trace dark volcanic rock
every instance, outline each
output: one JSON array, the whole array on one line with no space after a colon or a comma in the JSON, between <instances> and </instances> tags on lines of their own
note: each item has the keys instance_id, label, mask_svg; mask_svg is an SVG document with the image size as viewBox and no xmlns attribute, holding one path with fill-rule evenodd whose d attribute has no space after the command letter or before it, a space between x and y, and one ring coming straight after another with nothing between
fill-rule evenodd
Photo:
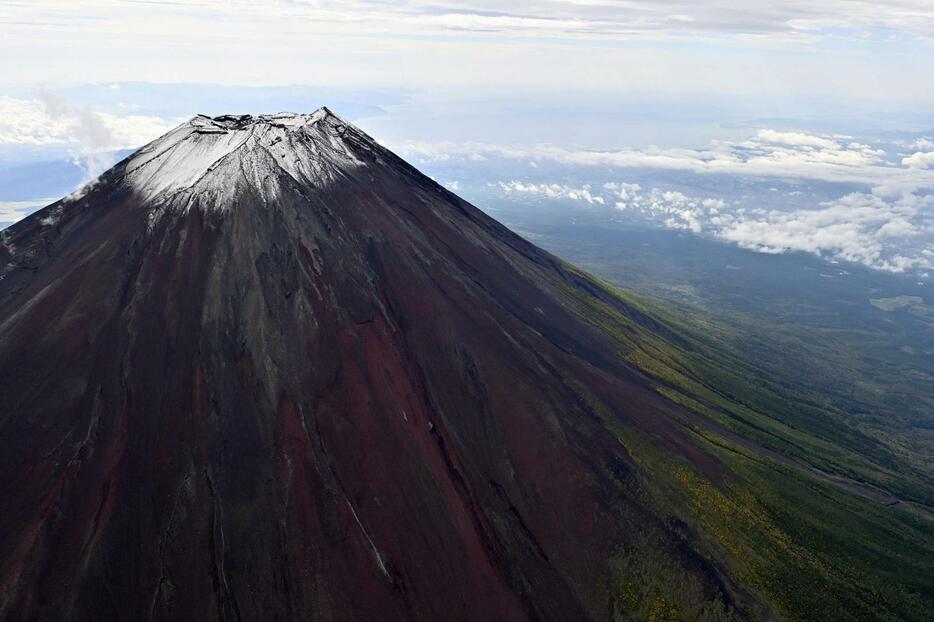
<instances>
[{"instance_id":1,"label":"dark volcanic rock","mask_svg":"<svg viewBox=\"0 0 934 622\"><path fill-rule=\"evenodd\" d=\"M197 117L128 158L78 195L64 199L1 233L0 261L0 618L99 620L582 620L608 617L609 553L645 539L685 560L685 572L697 576L717 595L726 579L689 548L685 537L636 501L635 464L607 428L603 404L615 421L644 430L714 479L720 468L667 422L662 399L616 354L612 340L577 312L574 297L611 297L389 153L364 134L323 109L311 115Z\"/></svg>"}]
</instances>

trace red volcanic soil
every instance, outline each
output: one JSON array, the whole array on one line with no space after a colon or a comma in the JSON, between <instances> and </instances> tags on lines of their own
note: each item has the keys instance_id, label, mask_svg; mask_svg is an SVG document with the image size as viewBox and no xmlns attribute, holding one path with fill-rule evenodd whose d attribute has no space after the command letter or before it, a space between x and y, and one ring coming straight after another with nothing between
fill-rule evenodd
<instances>
[{"instance_id":1,"label":"red volcanic soil","mask_svg":"<svg viewBox=\"0 0 934 622\"><path fill-rule=\"evenodd\" d=\"M610 296L567 270L560 261L523 240L325 111L303 125L260 118L201 119L173 149L203 150L244 131L254 136L185 183L163 179L179 169L168 150L151 157L162 168L143 180L132 155L79 196L64 200L2 232L0 256L0 618L7 620L589 620L609 616L607 556L644 538L683 560L686 571L729 602L725 579L637 499L636 466L592 404L598 399L619 423L643 429L714 481L721 475L717 461L697 448L661 414L667 406L643 377L617 356L612 340L574 310L573 297Z\"/></svg>"}]
</instances>

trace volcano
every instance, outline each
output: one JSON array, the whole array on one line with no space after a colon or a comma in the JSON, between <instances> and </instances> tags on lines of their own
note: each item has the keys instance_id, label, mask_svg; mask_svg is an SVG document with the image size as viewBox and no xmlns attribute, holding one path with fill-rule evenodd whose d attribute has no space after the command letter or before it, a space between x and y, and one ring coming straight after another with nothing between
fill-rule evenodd
<instances>
[{"instance_id":1,"label":"volcano","mask_svg":"<svg viewBox=\"0 0 934 622\"><path fill-rule=\"evenodd\" d=\"M525 240L428 178L352 125L323 108L312 114L196 117L128 157L86 187L0 233L0 618L7 620L628 620L628 611L692 612L696 619L772 618L773 605L730 564L743 551L728 550L664 501L702 483L713 494L736 477L679 419L685 408L658 391L655 381L620 351L643 332L667 329L599 282ZM679 466L667 481L633 451L642 445Z\"/></svg>"}]
</instances>

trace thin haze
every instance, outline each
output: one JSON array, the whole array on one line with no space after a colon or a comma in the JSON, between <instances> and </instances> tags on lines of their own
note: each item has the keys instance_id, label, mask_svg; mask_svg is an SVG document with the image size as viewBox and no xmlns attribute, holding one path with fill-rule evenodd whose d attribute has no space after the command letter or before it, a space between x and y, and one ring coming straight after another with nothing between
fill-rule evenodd
<instances>
[{"instance_id":1,"label":"thin haze","mask_svg":"<svg viewBox=\"0 0 934 622\"><path fill-rule=\"evenodd\" d=\"M496 89L626 90L650 93L710 93L843 98L887 102L918 108L934 101L934 83L919 78L930 65L934 35L934 6L930 2L837 0L821 2L715 2L572 0L434 2L220 1L39 1L0 4L0 54L9 61L0 69L0 81L10 86L135 80L237 84L338 84L421 88L444 87L465 91Z\"/></svg>"}]
</instances>

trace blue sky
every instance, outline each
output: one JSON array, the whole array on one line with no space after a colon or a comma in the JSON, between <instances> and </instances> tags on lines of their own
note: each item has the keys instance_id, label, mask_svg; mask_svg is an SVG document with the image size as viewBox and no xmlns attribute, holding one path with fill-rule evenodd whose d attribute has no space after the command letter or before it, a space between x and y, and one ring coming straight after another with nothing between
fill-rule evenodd
<instances>
[{"instance_id":1,"label":"blue sky","mask_svg":"<svg viewBox=\"0 0 934 622\"><path fill-rule=\"evenodd\" d=\"M934 44L934 4L917 0L807 2L635 0L302 1L11 1L0 3L0 173L13 180L23 164L74 161L77 184L108 167L119 151L135 148L196 113L309 111L325 103L473 200L548 201L640 213L656 225L712 236L761 252L808 251L889 270L929 274L934 267ZM0 223L14 220L56 192L11 183L0 189Z\"/></svg>"}]
</instances>

